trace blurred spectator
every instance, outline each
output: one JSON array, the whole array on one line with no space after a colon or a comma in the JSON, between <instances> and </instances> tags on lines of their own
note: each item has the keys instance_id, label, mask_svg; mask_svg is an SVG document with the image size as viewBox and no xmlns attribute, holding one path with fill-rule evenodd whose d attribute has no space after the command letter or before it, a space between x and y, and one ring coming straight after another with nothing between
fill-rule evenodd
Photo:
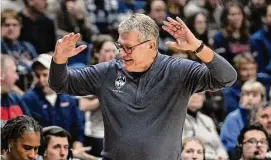
<instances>
[{"instance_id":1,"label":"blurred spectator","mask_svg":"<svg viewBox=\"0 0 271 160\"><path fill-rule=\"evenodd\" d=\"M234 110L238 108L240 97L241 92L241 88L244 83L249 80L256 80L262 83L265 87L267 93L269 92L271 84L271 76L267 74L263 73L257 73L257 64L254 58L251 53L247 52L238 55L234 57L234 61L233 59L235 69L236 69L238 74L238 78L236 82L230 88L226 88L223 90L225 99L225 106L226 112L227 114ZM269 99L267 96L267 100Z\"/></svg>"},{"instance_id":2,"label":"blurred spectator","mask_svg":"<svg viewBox=\"0 0 271 160\"><path fill-rule=\"evenodd\" d=\"M227 116L221 129L221 139L228 152L231 152L237 143L237 138L240 132L245 125L249 124L249 119L251 112L251 110L255 107L259 107L260 104L266 100L266 91L264 87L261 83L254 81L248 81L242 86L241 95L239 106L237 109L232 112Z\"/></svg>"},{"instance_id":3,"label":"blurred spectator","mask_svg":"<svg viewBox=\"0 0 271 160\"><path fill-rule=\"evenodd\" d=\"M254 125L250 125L244 128L243 128L238 137L238 147L241 153L241 157L239 157L243 160L248 160L255 159L262 160L266 160L271 159L266 157L266 153L267 153L269 147L268 144L268 134L265 130L261 125L256 124Z\"/></svg>"},{"instance_id":4,"label":"blurred spectator","mask_svg":"<svg viewBox=\"0 0 271 160\"><path fill-rule=\"evenodd\" d=\"M271 103L269 102L265 102L263 103L258 107L260 108L255 108L252 113L250 119L251 124L253 124L258 123L262 125L268 133L269 137L269 146L271 146Z\"/></svg>"},{"instance_id":5,"label":"blurred spectator","mask_svg":"<svg viewBox=\"0 0 271 160\"><path fill-rule=\"evenodd\" d=\"M151 17L157 24L159 28L159 39L158 48L160 53L165 54L171 54L167 51L169 51L169 49L165 42L171 40L171 41L173 40L171 35L169 33L162 29L163 21L166 20L167 13L166 10L166 3L162 0L150 0L148 1L147 1L144 10L145 8L145 13Z\"/></svg>"},{"instance_id":6,"label":"blurred spectator","mask_svg":"<svg viewBox=\"0 0 271 160\"><path fill-rule=\"evenodd\" d=\"M206 159L222 159L226 160L228 157L227 153L221 142L214 123L212 119L206 115L202 114L199 110L202 108L203 104L205 98L204 93L194 93L190 98L188 105L187 113L183 130L183 137L197 137L201 139L204 144L205 148L205 155Z\"/></svg>"},{"instance_id":7,"label":"blurred spectator","mask_svg":"<svg viewBox=\"0 0 271 160\"><path fill-rule=\"evenodd\" d=\"M71 32L80 33L82 37L82 40L89 43L91 42L91 38L92 34L90 23L88 23L86 16L86 9L81 8L76 2L76 0L61 0L60 4L60 8L58 9L56 13L56 17L57 29L59 29L66 32L66 33ZM63 36L62 34L61 37Z\"/></svg>"},{"instance_id":8,"label":"blurred spectator","mask_svg":"<svg viewBox=\"0 0 271 160\"><path fill-rule=\"evenodd\" d=\"M30 86L32 78L31 73L31 69L32 61L37 55L36 51L34 47L34 46L27 42L23 41L19 41L18 38L20 34L21 25L21 21L20 18L14 10L4 10L1 14L1 34L2 38L1 43L1 52L4 54L8 54L14 57L16 61L16 64L18 72L20 78L18 84L18 85L22 90L26 91Z\"/></svg>"},{"instance_id":9,"label":"blurred spectator","mask_svg":"<svg viewBox=\"0 0 271 160\"><path fill-rule=\"evenodd\" d=\"M251 47L251 50L256 57L255 58L258 64L258 71L261 72L265 72L271 74L271 3L267 4L269 5L266 5L263 13L262 18L264 24L263 28L258 31L254 34L252 35L250 43Z\"/></svg>"},{"instance_id":10,"label":"blurred spectator","mask_svg":"<svg viewBox=\"0 0 271 160\"><path fill-rule=\"evenodd\" d=\"M177 16L184 20L185 20L184 9L184 8L189 0L167 0L167 4L168 14L169 17L176 18Z\"/></svg>"},{"instance_id":11,"label":"blurred spectator","mask_svg":"<svg viewBox=\"0 0 271 160\"><path fill-rule=\"evenodd\" d=\"M116 56L117 52L118 52L113 42L113 38L111 36L107 35L98 35L93 37L93 42L92 57L91 64L95 64L103 62L106 62L112 59Z\"/></svg>"},{"instance_id":12,"label":"blurred spectator","mask_svg":"<svg viewBox=\"0 0 271 160\"><path fill-rule=\"evenodd\" d=\"M222 13L223 9L223 7L219 4L218 0L190 0L186 7L185 8L185 17L187 18L199 12L204 13L207 17L208 15L209 24L210 24L209 29L211 32L213 37L213 32L218 30L219 28L220 23L220 19L219 19Z\"/></svg>"},{"instance_id":13,"label":"blurred spectator","mask_svg":"<svg viewBox=\"0 0 271 160\"><path fill-rule=\"evenodd\" d=\"M25 94L22 98L27 105L34 119L38 121L43 127L54 125L62 127L70 133L71 133L73 139L72 140L74 143L74 148L81 147L83 142L84 136L84 131L83 116L79 110L78 105L79 102L74 98L68 95L61 94L57 94L49 88L48 82L49 70L52 56L47 54L41 54L38 58L34 60L32 67L34 75L37 80L37 82L34 88L29 90Z\"/></svg>"},{"instance_id":14,"label":"blurred spectator","mask_svg":"<svg viewBox=\"0 0 271 160\"><path fill-rule=\"evenodd\" d=\"M21 159L28 160L35 160L37 155L38 149L40 145L41 141L42 131L41 127L33 118L26 116L21 116L8 120L4 127L2 128L1 133L1 147L2 151L7 152L4 154L6 154L4 159L9 160L17 160Z\"/></svg>"},{"instance_id":15,"label":"blurred spectator","mask_svg":"<svg viewBox=\"0 0 271 160\"><path fill-rule=\"evenodd\" d=\"M47 3L46 0L23 0L25 4L25 7L23 11L19 13L20 18L21 17L22 21L22 25L20 39L21 40L27 41L34 45L38 54L45 53L47 53L53 51L56 43L56 34L54 26L54 22L46 16L45 16L44 12L45 12L47 7Z\"/></svg>"},{"instance_id":16,"label":"blurred spectator","mask_svg":"<svg viewBox=\"0 0 271 160\"><path fill-rule=\"evenodd\" d=\"M189 17L193 15L198 12L202 12L203 13L208 14L208 12L205 7L205 6L207 2L207 0L190 0L187 5L186 5L184 9L185 17Z\"/></svg>"},{"instance_id":17,"label":"blurred spectator","mask_svg":"<svg viewBox=\"0 0 271 160\"><path fill-rule=\"evenodd\" d=\"M223 123L226 115L224 103L224 98L223 91L221 90L217 91L207 91L205 92L205 96L206 98L203 106L201 110L201 112L210 117L214 122L216 126L216 129L219 135L220 131L220 130Z\"/></svg>"},{"instance_id":18,"label":"blurred spectator","mask_svg":"<svg viewBox=\"0 0 271 160\"><path fill-rule=\"evenodd\" d=\"M194 137L192 138L186 138L182 140L182 146L181 159L179 160L205 160L205 148L203 143L198 139Z\"/></svg>"},{"instance_id":19,"label":"blurred spectator","mask_svg":"<svg viewBox=\"0 0 271 160\"><path fill-rule=\"evenodd\" d=\"M95 30L95 33L106 34L117 34L111 32L117 31L117 27L119 22L118 17L117 11L118 7L118 0L84 0L84 4L85 3L88 15L87 14L88 21L90 21L93 25L92 24L93 29L95 26L96 28L92 30Z\"/></svg>"},{"instance_id":20,"label":"blurred spectator","mask_svg":"<svg viewBox=\"0 0 271 160\"><path fill-rule=\"evenodd\" d=\"M15 12L19 12L23 10L24 6L24 4L22 0L1 0L1 9L2 11L7 9L11 9L17 11Z\"/></svg>"},{"instance_id":21,"label":"blurred spectator","mask_svg":"<svg viewBox=\"0 0 271 160\"><path fill-rule=\"evenodd\" d=\"M232 63L234 56L235 56L240 53L244 52L249 51L249 39L248 24L245 13L244 12L243 7L239 2L235 1L230 3L224 8L224 9L220 18L221 22L222 31L218 32L216 35L215 34L213 47L214 47L216 53L220 54L222 56L231 63Z\"/></svg>"},{"instance_id":22,"label":"blurred spectator","mask_svg":"<svg viewBox=\"0 0 271 160\"><path fill-rule=\"evenodd\" d=\"M39 148L39 155L42 155L36 160L69 160L67 159L72 160L73 158L74 157L86 160L95 160L95 157L87 155L85 151L91 149L88 147L77 150L72 150L71 147L71 139L72 139L70 134L62 128L57 126L49 126L44 128L43 129L43 138L44 138L43 142Z\"/></svg>"},{"instance_id":23,"label":"blurred spectator","mask_svg":"<svg viewBox=\"0 0 271 160\"><path fill-rule=\"evenodd\" d=\"M143 10L145 3L143 1L131 0L118 0L118 8L117 12L120 13L129 14L125 16L127 16L127 18L130 14L135 13L139 13L143 12Z\"/></svg>"},{"instance_id":24,"label":"blurred spectator","mask_svg":"<svg viewBox=\"0 0 271 160\"><path fill-rule=\"evenodd\" d=\"M18 78L18 76L16 72L16 66L14 58L12 57L13 56L0 54L1 60L1 77L0 75L1 83L1 128L3 127L7 120L14 118L18 116L22 116L23 114L28 115L30 115L28 108L24 102L22 101L20 96L12 91L15 85L15 83Z\"/></svg>"},{"instance_id":25,"label":"blurred spectator","mask_svg":"<svg viewBox=\"0 0 271 160\"><path fill-rule=\"evenodd\" d=\"M187 18L186 24L187 26L196 37L197 38L203 41L205 45L210 46L209 44L208 31L208 20L206 14L199 12L196 13Z\"/></svg>"},{"instance_id":26,"label":"blurred spectator","mask_svg":"<svg viewBox=\"0 0 271 160\"><path fill-rule=\"evenodd\" d=\"M98 157L102 157L101 153L103 149L104 129L104 126L102 114L98 98L94 96L89 100L95 103L96 101L96 106L92 108L93 104L90 109L85 109L83 110L88 110L86 113L86 119L85 132L86 138L85 140L86 146L91 146L92 148L90 152L89 151L90 154ZM96 58L97 58L98 62L98 63L107 62L115 58L116 56L117 50L114 44L111 40L113 39L111 37L105 36L101 35L103 36L97 36L97 37L93 43L93 53Z\"/></svg>"},{"instance_id":27,"label":"blurred spectator","mask_svg":"<svg viewBox=\"0 0 271 160\"><path fill-rule=\"evenodd\" d=\"M262 28L262 21L261 16L262 18L262 12L265 7L266 4L266 0L249 0L249 3L247 8L245 8L246 13L247 11L248 18L250 25L249 30L250 34L254 34L257 31Z\"/></svg>"},{"instance_id":28,"label":"blurred spectator","mask_svg":"<svg viewBox=\"0 0 271 160\"><path fill-rule=\"evenodd\" d=\"M247 52L239 54L235 58L234 56L233 63L235 68L238 74L238 78L236 82L231 87L223 89L225 100L225 107L227 114L233 111L238 108L241 94L241 88L243 84L247 81L252 80L256 80L257 76L257 64L255 60L251 54Z\"/></svg>"}]
</instances>

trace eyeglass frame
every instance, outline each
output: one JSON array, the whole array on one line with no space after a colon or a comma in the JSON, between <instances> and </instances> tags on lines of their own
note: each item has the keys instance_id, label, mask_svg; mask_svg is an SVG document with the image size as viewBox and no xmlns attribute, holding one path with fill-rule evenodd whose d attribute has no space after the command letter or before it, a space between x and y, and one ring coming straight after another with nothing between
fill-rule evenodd
<instances>
[{"instance_id":1,"label":"eyeglass frame","mask_svg":"<svg viewBox=\"0 0 271 160\"><path fill-rule=\"evenodd\" d=\"M120 50L121 48L126 52L124 53L131 54L132 54L133 51L135 47L136 47L147 42L152 41L150 40L146 40L140 43L130 47L126 47L126 49L124 48L122 44L121 44L117 41L113 44L116 46L117 50ZM131 50L131 52L127 52L127 48L129 50Z\"/></svg>"},{"instance_id":2,"label":"eyeglass frame","mask_svg":"<svg viewBox=\"0 0 271 160\"><path fill-rule=\"evenodd\" d=\"M266 139L259 140L259 141L255 138L252 138L248 139L249 140L243 142L243 144L247 144L247 143L251 145L258 145L259 142L262 146L263 145L268 146L268 140ZM251 143L253 139L254 142L257 142L255 143ZM265 142L267 143L264 143Z\"/></svg>"}]
</instances>

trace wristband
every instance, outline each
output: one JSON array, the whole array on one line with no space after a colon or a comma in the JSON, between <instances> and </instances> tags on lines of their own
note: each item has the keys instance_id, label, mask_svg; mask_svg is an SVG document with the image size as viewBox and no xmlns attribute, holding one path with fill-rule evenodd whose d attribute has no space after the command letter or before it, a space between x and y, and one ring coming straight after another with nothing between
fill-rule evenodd
<instances>
[{"instance_id":1,"label":"wristband","mask_svg":"<svg viewBox=\"0 0 271 160\"><path fill-rule=\"evenodd\" d=\"M200 52L200 50L201 52L204 47L204 44L201 40L201 43L199 47L194 51L191 52L194 54L196 54Z\"/></svg>"}]
</instances>

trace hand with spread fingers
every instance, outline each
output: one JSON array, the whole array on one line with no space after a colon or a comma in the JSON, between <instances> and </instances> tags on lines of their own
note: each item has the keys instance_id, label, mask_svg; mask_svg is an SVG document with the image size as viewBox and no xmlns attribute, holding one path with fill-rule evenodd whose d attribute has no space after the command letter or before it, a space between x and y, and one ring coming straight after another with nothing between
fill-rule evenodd
<instances>
[{"instance_id":1,"label":"hand with spread fingers","mask_svg":"<svg viewBox=\"0 0 271 160\"><path fill-rule=\"evenodd\" d=\"M59 39L56 44L55 48L54 57L54 61L57 63L67 63L65 62L69 59L68 58L76 55L88 47L86 45L82 45L76 48L76 44L79 39L80 39L80 35L79 33L75 34L74 33L70 33L70 34L63 36L63 38Z\"/></svg>"},{"instance_id":2,"label":"hand with spread fingers","mask_svg":"<svg viewBox=\"0 0 271 160\"><path fill-rule=\"evenodd\" d=\"M200 46L201 42L201 41L197 39L187 26L185 24L178 16L175 21L173 18L168 17L166 22L164 20L162 28L173 36L176 40L176 42L174 42L170 41L165 43L170 47L171 47L184 51L194 51Z\"/></svg>"}]
</instances>

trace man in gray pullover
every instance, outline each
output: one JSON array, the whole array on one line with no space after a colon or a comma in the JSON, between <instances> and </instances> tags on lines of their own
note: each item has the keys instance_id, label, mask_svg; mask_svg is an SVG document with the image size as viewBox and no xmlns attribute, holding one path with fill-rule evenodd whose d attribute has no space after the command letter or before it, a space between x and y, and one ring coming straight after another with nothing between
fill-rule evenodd
<instances>
[{"instance_id":1,"label":"man in gray pullover","mask_svg":"<svg viewBox=\"0 0 271 160\"><path fill-rule=\"evenodd\" d=\"M102 63L82 69L72 70L68 70L66 66L69 58L75 55L87 47L84 45L75 48L76 43L81 35L71 33L65 36L57 42L55 51L51 65L49 80L50 87L57 92L83 96L93 94L99 97L105 128L104 149L102 153L105 160L174 160L180 159L182 130L186 114L186 107L190 96L195 92L199 92L205 90L216 90L231 86L236 79L237 75L232 66L224 59L215 53L194 36L181 19L177 17L176 20L169 18L164 23L163 29L170 33L176 40L176 42L168 42L168 45L184 51L189 50L198 56L205 64L202 64L188 60L179 58L175 58L158 53L157 50L159 33L158 28L154 21L148 16L141 14L135 14L128 19L122 22L119 26L119 38L116 44L120 54L120 59Z\"/></svg>"}]
</instances>

